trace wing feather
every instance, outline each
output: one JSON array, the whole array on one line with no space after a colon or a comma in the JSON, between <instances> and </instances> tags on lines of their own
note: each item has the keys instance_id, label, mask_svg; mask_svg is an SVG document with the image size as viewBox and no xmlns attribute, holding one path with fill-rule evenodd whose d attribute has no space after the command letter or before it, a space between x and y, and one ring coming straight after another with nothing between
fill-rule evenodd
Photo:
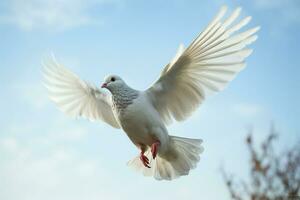
<instances>
[{"instance_id":1,"label":"wing feather","mask_svg":"<svg viewBox=\"0 0 300 200\"><path fill-rule=\"evenodd\" d=\"M84 117L92 121L97 120L101 120L107 123L116 128L120 128L118 123L113 114L111 106L111 98L110 94L105 93L93 86L82 80L76 75L60 64L56 62L54 58L43 63L44 67L44 85L48 92L49 98L65 113L70 116L75 117Z\"/></svg>"},{"instance_id":2,"label":"wing feather","mask_svg":"<svg viewBox=\"0 0 300 200\"><path fill-rule=\"evenodd\" d=\"M154 106L157 110L163 120L166 124L170 123L174 119L178 121L186 119L204 100L208 92L214 92L222 90L245 66L245 58L251 54L252 50L245 47L255 41L258 37L254 34L259 30L259 26L240 33L234 34L250 22L251 17L246 17L239 21L238 18L241 12L241 7L235 9L227 19L223 19L228 8L222 7L220 11L203 32L190 44L185 51L181 46L176 55L166 67L162 71L158 79L146 92Z\"/></svg>"}]
</instances>

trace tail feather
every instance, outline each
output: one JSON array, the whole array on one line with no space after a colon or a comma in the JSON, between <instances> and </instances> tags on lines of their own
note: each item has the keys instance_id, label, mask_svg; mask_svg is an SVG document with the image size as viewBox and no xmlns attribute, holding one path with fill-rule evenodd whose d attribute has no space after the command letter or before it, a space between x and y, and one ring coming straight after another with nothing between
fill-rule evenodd
<instances>
[{"instance_id":1,"label":"tail feather","mask_svg":"<svg viewBox=\"0 0 300 200\"><path fill-rule=\"evenodd\" d=\"M199 139L193 139L174 136L170 136L170 147L167 152L162 155L158 155L154 161L149 148L144 154L149 158L150 162L151 168L144 167L138 156L132 160L128 162L128 165L138 171L140 171L146 176L152 176L158 180L171 180L177 178L181 176L188 175L190 170L195 168L200 160L199 154L203 152L204 148L201 145L203 140Z\"/></svg>"}]
</instances>

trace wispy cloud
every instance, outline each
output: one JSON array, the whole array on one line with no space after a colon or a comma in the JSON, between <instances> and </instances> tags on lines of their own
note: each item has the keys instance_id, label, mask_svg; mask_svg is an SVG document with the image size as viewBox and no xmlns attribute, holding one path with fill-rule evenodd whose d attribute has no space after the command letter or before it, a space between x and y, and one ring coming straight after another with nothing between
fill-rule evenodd
<instances>
[{"instance_id":1,"label":"wispy cloud","mask_svg":"<svg viewBox=\"0 0 300 200\"><path fill-rule=\"evenodd\" d=\"M7 138L4 138L0 140L0 145L4 151L12 153L12 152L16 152L18 147L17 143L15 138L11 137Z\"/></svg>"},{"instance_id":2,"label":"wispy cloud","mask_svg":"<svg viewBox=\"0 0 300 200\"><path fill-rule=\"evenodd\" d=\"M81 199L85 196L89 196L89 199L96 199L100 196L108 196L109 193L100 187L102 179L108 179L106 174L99 173L100 170L95 170L101 168L99 161L83 159L78 156L78 152L73 152L63 147L57 147L53 148L47 147L49 151L47 155L41 156L30 146L23 142L22 143L15 138L0 138L0 152L1 158L0 175L2 180L0 184L1 197L5 197L13 200L22 199ZM85 190L86 186L90 190ZM59 191L54 193L50 191Z\"/></svg>"},{"instance_id":3,"label":"wispy cloud","mask_svg":"<svg viewBox=\"0 0 300 200\"><path fill-rule=\"evenodd\" d=\"M100 6L109 2L106 0L13 0L8 2L4 9L3 13L0 17L0 23L12 24L18 26L20 29L28 31L36 29L44 29L54 31L60 31L81 26L85 25L102 23L100 18L94 19L90 11L96 6Z\"/></svg>"},{"instance_id":4,"label":"wispy cloud","mask_svg":"<svg viewBox=\"0 0 300 200\"><path fill-rule=\"evenodd\" d=\"M280 19L285 23L288 25L295 23L299 24L300 22L300 11L299 13L300 6L300 2L297 0L255 0L254 3L255 7L260 10L267 11L272 11L272 15L275 13L281 16ZM278 24L278 23L279 22L275 23Z\"/></svg>"},{"instance_id":5,"label":"wispy cloud","mask_svg":"<svg viewBox=\"0 0 300 200\"><path fill-rule=\"evenodd\" d=\"M233 106L233 111L239 115L239 116L244 117L254 117L261 113L263 109L262 108L261 106L255 104L247 103L241 103Z\"/></svg>"},{"instance_id":6,"label":"wispy cloud","mask_svg":"<svg viewBox=\"0 0 300 200\"><path fill-rule=\"evenodd\" d=\"M256 6L260 8L272 8L280 6L286 2L288 1L285 0L256 0L254 1Z\"/></svg>"},{"instance_id":7,"label":"wispy cloud","mask_svg":"<svg viewBox=\"0 0 300 200\"><path fill-rule=\"evenodd\" d=\"M18 97L16 98L21 98L24 103L26 103L26 105L31 107L36 110L42 110L49 102L49 98L48 100L47 95L41 81L33 81L29 82L23 81L16 81L16 83L12 84L11 87L13 90L17 92L16 96Z\"/></svg>"}]
</instances>

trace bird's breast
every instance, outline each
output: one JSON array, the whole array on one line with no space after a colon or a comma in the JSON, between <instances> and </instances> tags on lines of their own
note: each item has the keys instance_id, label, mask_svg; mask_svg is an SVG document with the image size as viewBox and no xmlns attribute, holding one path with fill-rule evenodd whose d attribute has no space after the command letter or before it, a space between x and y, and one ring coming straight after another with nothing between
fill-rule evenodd
<instances>
[{"instance_id":1,"label":"bird's breast","mask_svg":"<svg viewBox=\"0 0 300 200\"><path fill-rule=\"evenodd\" d=\"M144 100L142 96L138 98L134 99L133 102L124 109L118 109L116 105L115 111L117 115L117 117L122 128L126 133L133 143L138 144L151 144L153 141L153 137L152 128L158 125L158 123L155 123L155 118L152 117L151 110L147 104Z\"/></svg>"}]
</instances>

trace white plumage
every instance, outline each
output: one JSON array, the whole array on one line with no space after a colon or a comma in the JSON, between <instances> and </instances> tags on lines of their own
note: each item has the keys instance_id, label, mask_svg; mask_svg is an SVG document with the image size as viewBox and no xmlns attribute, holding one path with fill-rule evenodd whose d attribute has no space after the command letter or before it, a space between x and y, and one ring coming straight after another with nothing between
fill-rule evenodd
<instances>
[{"instance_id":1,"label":"white plumage","mask_svg":"<svg viewBox=\"0 0 300 200\"><path fill-rule=\"evenodd\" d=\"M169 135L166 126L174 120L179 121L186 119L204 100L209 91L216 92L222 90L245 66L245 58L251 54L252 50L245 47L257 39L256 33L260 27L253 28L240 33L235 33L250 22L251 17L247 17L239 21L237 20L242 8L235 9L228 17L224 19L227 8L223 6L218 14L201 34L185 49L181 44L175 56L164 68L159 77L150 88L144 91L137 91L128 86L120 77L113 75L106 77L103 87L109 90L109 94L81 80L73 73L52 59L44 64L45 85L49 93L49 97L54 101L63 112L74 117L82 116L91 120L101 120L116 128L122 128L134 144L141 149L141 155L129 161L128 165L140 171L147 176L152 176L157 179L171 180L177 177L188 174L191 169L195 168L200 159L199 154L203 151L202 140L177 137Z\"/></svg>"},{"instance_id":2,"label":"white plumage","mask_svg":"<svg viewBox=\"0 0 300 200\"><path fill-rule=\"evenodd\" d=\"M50 99L56 103L62 111L69 115L73 117L81 116L89 119L93 121L96 120L102 120L107 123L116 128L120 128L120 127L113 114L111 107L111 96L104 93L95 87L82 80L76 75L61 65L57 63L55 59L49 61L45 64L44 73L45 81L45 86L48 90L49 95Z\"/></svg>"}]
</instances>

